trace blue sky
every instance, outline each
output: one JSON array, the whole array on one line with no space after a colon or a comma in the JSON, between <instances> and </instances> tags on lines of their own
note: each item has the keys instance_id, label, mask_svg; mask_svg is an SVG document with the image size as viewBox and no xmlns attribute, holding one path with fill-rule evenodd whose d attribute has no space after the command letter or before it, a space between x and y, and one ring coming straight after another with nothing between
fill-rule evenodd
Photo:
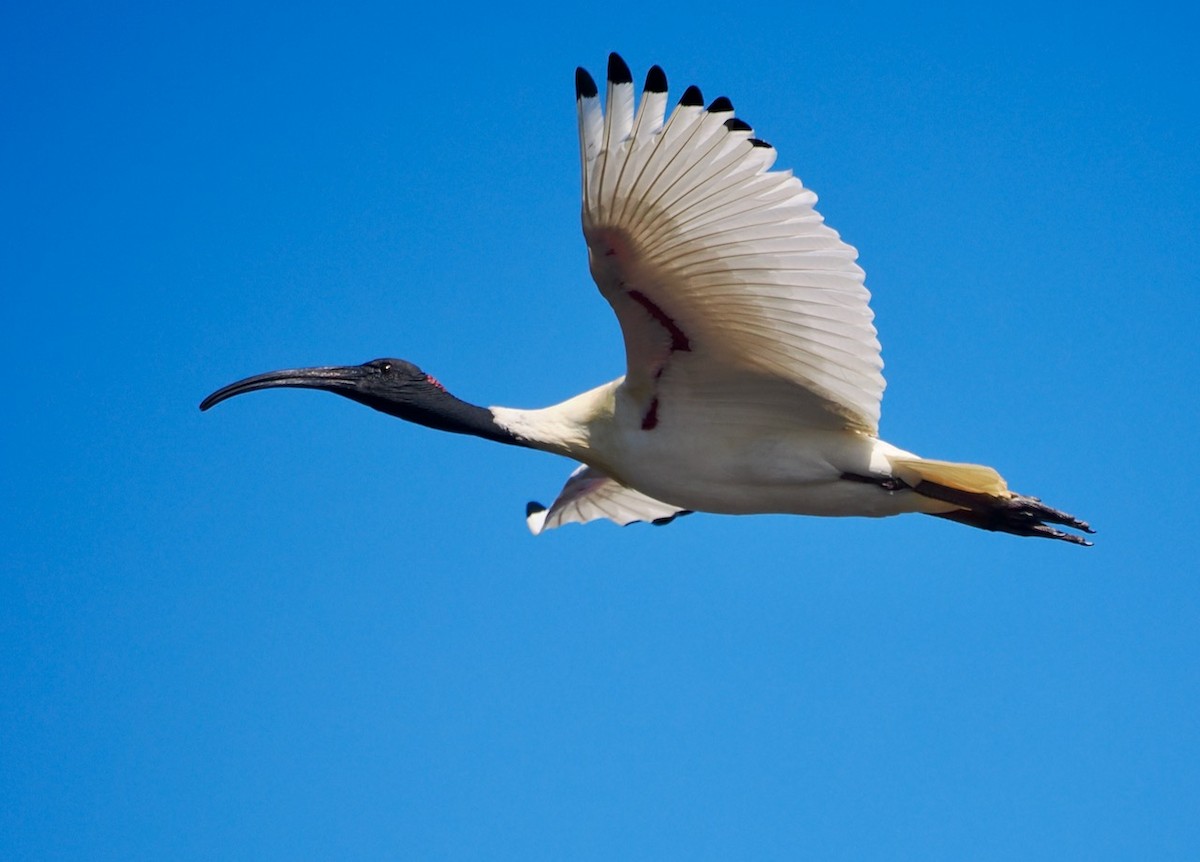
<instances>
[{"instance_id":1,"label":"blue sky","mask_svg":"<svg viewBox=\"0 0 1200 862\"><path fill-rule=\"evenodd\" d=\"M8 306L0 541L0 857L20 859L1194 858L1200 854L1200 589L1193 470L1200 174L1195 14L1149 3L1077 9L1051 4L977 10L862 4L477 9L444 3L409 12L394 4L44 5L1 12L0 273ZM523 407L552 403L621 373L620 334L588 276L579 225L573 67L602 72L608 50L620 50L638 75L659 62L678 93L693 81L710 97L725 94L821 199L820 211L861 253L885 352L884 437L927 456L994 464L1016 488L1088 518L1099 530L1094 549L995 535L916 515L882 521L697 515L662 529L594 524L531 538L522 523L525 500L553 498L572 466L548 456L430 432L318 393L261 393L200 414L198 400L229 380L274 368L399 356L418 362L467 400Z\"/></svg>"}]
</instances>

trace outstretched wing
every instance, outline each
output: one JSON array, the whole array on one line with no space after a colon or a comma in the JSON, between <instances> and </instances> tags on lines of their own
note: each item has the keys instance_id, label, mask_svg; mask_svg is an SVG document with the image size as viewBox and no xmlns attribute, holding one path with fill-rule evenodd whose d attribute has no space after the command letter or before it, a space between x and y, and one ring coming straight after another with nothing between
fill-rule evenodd
<instances>
[{"instance_id":1,"label":"outstretched wing","mask_svg":"<svg viewBox=\"0 0 1200 862\"><path fill-rule=\"evenodd\" d=\"M532 502L527 507L527 524L534 535L567 523L585 523L605 517L623 526L641 521L663 524L687 512L679 507L658 501L624 485L592 467L582 465L572 473L560 494L549 509Z\"/></svg>"},{"instance_id":2,"label":"outstretched wing","mask_svg":"<svg viewBox=\"0 0 1200 862\"><path fill-rule=\"evenodd\" d=\"M836 426L876 433L884 385L880 352L862 269L855 262L857 254L813 209L817 197L789 172L770 171L776 150L754 136L723 96L705 107L699 89L690 86L667 119L667 81L660 67L651 68L636 113L631 73L615 53L609 59L605 114L593 79L581 68L576 77L582 168L583 225L593 277L618 317L626 345L628 390L645 399L648 419L670 409L672 396L690 399L691 392L671 391L672 379L694 381L708 377L723 391L705 393L709 402L735 406L745 387L757 392L769 390L776 408L796 425ZM690 366L683 375L664 374L681 362Z\"/></svg>"}]
</instances>

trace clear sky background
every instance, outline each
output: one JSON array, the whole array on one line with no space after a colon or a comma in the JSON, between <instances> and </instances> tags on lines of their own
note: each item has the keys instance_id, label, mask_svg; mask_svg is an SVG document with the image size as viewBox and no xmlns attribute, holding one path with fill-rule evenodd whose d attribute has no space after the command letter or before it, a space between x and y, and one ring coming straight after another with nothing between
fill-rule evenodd
<instances>
[{"instance_id":1,"label":"clear sky background","mask_svg":"<svg viewBox=\"0 0 1200 862\"><path fill-rule=\"evenodd\" d=\"M1200 859L1200 567L1195 512L1200 100L1196 13L1177 5L956 7L816 3L464 6L458 4L54 3L8 4L0 15L0 273L5 301L0 521L0 857L7 859ZM553 457L417 428L318 392L256 393L201 415L196 404L217 386L266 369L397 356L416 361L469 401L520 406L546 405L619 375L624 361L616 322L589 279L579 225L573 68L601 75L609 50L620 50L640 78L651 63L664 65L675 93L696 82L710 99L723 94L820 197L822 213L861 253L885 352L884 437L927 456L992 463L1019 489L1087 518L1099 529L1094 549L987 533L917 515L879 521L695 515L663 529L596 524L529 536L523 503L552 500L572 466Z\"/></svg>"}]
</instances>

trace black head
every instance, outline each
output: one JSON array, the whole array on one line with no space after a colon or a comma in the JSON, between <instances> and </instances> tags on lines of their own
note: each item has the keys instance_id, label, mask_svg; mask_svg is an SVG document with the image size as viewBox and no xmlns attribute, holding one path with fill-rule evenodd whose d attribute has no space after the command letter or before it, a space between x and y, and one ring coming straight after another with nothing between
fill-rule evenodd
<instances>
[{"instance_id":1,"label":"black head","mask_svg":"<svg viewBox=\"0 0 1200 862\"><path fill-rule=\"evenodd\" d=\"M415 418L400 411L404 406L416 406L424 402L448 397L440 383L413 364L401 359L384 358L353 366L332 366L281 370L253 376L228 385L209 395L200 405L200 410L207 410L218 403L234 396L267 388L295 387L329 391L382 411L408 419Z\"/></svg>"},{"instance_id":2,"label":"black head","mask_svg":"<svg viewBox=\"0 0 1200 862\"><path fill-rule=\"evenodd\" d=\"M507 435L496 427L490 411L464 402L450 395L438 381L415 365L402 359L384 358L353 366L335 366L280 370L243 379L217 390L201 402L200 409L207 410L218 403L234 396L263 389L289 387L323 390L337 394L393 416L437 429L507 440Z\"/></svg>"}]
</instances>

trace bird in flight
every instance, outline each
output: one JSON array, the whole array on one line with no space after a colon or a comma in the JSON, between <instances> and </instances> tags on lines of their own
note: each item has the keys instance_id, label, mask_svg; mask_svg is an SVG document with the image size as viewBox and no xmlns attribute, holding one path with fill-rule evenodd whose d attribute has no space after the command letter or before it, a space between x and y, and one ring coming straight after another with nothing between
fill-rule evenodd
<instances>
[{"instance_id":1,"label":"bird in flight","mask_svg":"<svg viewBox=\"0 0 1200 862\"><path fill-rule=\"evenodd\" d=\"M582 218L591 274L619 320L627 356L624 376L542 410L476 406L452 396L432 375L402 359L378 359L359 365L289 369L256 375L220 388L200 404L203 411L232 396L267 388L296 387L332 392L412 423L562 455L581 463L549 508L530 502L525 513L532 532L605 518L623 524L643 521L661 524L694 511L731 514L775 513L875 517L921 512L988 530L1092 544L1073 530L1093 533L1087 522L1009 490L1003 478L991 467L922 458L879 439L878 426L884 382L876 330L857 254L815 211L816 196L788 171L771 171L777 152L740 119L725 96L705 104L699 89L691 85L668 113L667 78L659 66L651 67L637 105L630 69L617 54L608 61L605 107L593 78L580 67L575 79L582 168Z\"/></svg>"}]
</instances>

